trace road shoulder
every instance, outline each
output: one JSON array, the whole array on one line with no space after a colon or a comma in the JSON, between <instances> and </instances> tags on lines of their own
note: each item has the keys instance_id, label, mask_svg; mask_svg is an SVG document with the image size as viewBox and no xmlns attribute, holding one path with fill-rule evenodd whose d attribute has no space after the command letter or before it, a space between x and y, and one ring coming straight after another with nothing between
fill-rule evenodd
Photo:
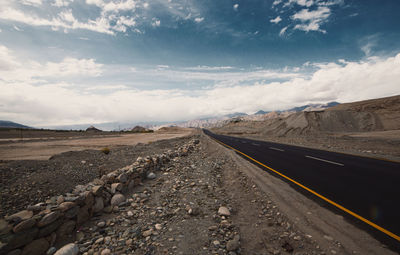
<instances>
[{"instance_id":1,"label":"road shoulder","mask_svg":"<svg viewBox=\"0 0 400 255\"><path fill-rule=\"evenodd\" d=\"M238 166L240 171L244 174L256 184L260 191L267 195L278 207L281 212L302 232L311 239L315 240L318 245L329 254L396 254L387 248L366 232L356 227L341 216L323 207L313 200L297 191L287 183L276 177L268 173L263 171L258 167L244 159L232 151L213 141L229 158L233 162Z\"/></svg>"}]
</instances>

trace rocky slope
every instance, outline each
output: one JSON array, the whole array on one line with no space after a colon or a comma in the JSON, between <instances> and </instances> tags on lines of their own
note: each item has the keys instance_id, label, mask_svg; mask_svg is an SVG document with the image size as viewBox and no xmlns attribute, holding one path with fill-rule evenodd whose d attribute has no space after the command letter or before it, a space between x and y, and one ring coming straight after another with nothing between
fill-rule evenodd
<instances>
[{"instance_id":1,"label":"rocky slope","mask_svg":"<svg viewBox=\"0 0 400 255\"><path fill-rule=\"evenodd\" d=\"M250 138L311 147L316 148L363 155L386 158L393 160L400 160L400 96L396 96L385 98L377 99L338 105L321 111L299 112L291 114L287 116L277 115L271 118L260 121L251 121L242 120L232 121L221 127L213 128L212 131L220 134L244 136Z\"/></svg>"}]
</instances>

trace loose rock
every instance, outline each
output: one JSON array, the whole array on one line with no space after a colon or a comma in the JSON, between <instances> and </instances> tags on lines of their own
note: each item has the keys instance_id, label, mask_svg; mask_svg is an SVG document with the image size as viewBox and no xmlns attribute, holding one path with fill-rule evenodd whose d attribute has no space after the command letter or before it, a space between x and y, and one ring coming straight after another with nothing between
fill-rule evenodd
<instances>
[{"instance_id":1,"label":"loose rock","mask_svg":"<svg viewBox=\"0 0 400 255\"><path fill-rule=\"evenodd\" d=\"M69 243L58 250L56 252L54 255L77 255L79 253L79 249L78 245L73 243Z\"/></svg>"}]
</instances>

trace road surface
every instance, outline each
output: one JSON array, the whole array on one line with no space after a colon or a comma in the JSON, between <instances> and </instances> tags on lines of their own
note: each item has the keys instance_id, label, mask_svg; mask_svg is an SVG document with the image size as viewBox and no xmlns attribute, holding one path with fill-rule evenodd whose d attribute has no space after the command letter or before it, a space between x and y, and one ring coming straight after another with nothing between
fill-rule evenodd
<instances>
[{"instance_id":1,"label":"road surface","mask_svg":"<svg viewBox=\"0 0 400 255\"><path fill-rule=\"evenodd\" d=\"M380 239L385 238L384 242L397 247L400 243L400 163L326 151L275 143L214 134L204 129L205 133L229 148L233 149L247 159L258 165L266 171L278 176L313 198L324 202L329 207L338 210L361 225L365 225L365 229L370 230Z\"/></svg>"}]
</instances>

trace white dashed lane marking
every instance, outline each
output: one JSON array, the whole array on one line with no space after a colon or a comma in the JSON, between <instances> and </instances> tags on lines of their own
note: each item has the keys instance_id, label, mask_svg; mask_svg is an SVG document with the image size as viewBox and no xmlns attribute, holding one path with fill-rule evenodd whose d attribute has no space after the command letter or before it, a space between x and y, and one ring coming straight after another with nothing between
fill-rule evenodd
<instances>
[{"instance_id":1,"label":"white dashed lane marking","mask_svg":"<svg viewBox=\"0 0 400 255\"><path fill-rule=\"evenodd\" d=\"M336 164L334 165L344 166L344 164L339 163L327 160L314 157L310 156L306 156L304 157L310 158L316 160L322 161L327 163Z\"/></svg>"},{"instance_id":2,"label":"white dashed lane marking","mask_svg":"<svg viewBox=\"0 0 400 255\"><path fill-rule=\"evenodd\" d=\"M285 151L282 149L277 148L273 147L269 147L269 149L270 149L283 152Z\"/></svg>"}]
</instances>

